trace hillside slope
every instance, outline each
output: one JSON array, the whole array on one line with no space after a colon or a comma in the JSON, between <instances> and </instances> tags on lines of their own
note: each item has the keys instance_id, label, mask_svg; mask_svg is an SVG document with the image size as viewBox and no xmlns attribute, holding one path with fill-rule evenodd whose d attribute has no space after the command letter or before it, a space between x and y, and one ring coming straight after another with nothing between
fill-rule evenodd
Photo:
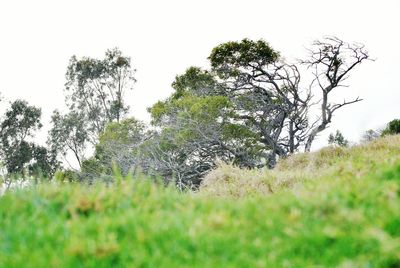
<instances>
[{"instance_id":1,"label":"hillside slope","mask_svg":"<svg viewBox=\"0 0 400 268\"><path fill-rule=\"evenodd\" d=\"M257 194L270 194L285 190L301 187L309 181L314 182L324 178L329 180L342 179L352 179L375 175L386 168L390 168L400 163L400 135L389 136L375 140L371 142L348 148L333 146L323 148L316 152L310 153L300 153L279 161L277 167L273 170L264 169L262 170L245 170L227 165L222 164L205 178L202 183L201 192L213 195L239 197Z\"/></svg>"},{"instance_id":2,"label":"hillside slope","mask_svg":"<svg viewBox=\"0 0 400 268\"><path fill-rule=\"evenodd\" d=\"M99 184L89 188L83 185L59 184L46 184L23 190L7 193L0 198L0 267L308 267L312 266L329 267L400 267L400 136L392 136L349 149L327 148L311 154L300 154L282 161L274 171L248 171L222 166L207 177L198 193L180 193L171 188L165 188L143 179L130 180L122 179L113 188Z\"/></svg>"}]
</instances>

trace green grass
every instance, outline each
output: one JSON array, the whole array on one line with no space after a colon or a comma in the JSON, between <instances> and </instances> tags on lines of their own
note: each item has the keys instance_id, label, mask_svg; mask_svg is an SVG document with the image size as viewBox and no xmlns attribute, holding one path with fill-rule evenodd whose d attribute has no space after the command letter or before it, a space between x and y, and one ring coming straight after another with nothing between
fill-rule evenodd
<instances>
[{"instance_id":1,"label":"green grass","mask_svg":"<svg viewBox=\"0 0 400 268\"><path fill-rule=\"evenodd\" d=\"M312 154L301 154L282 161L275 171L243 171L224 165L208 176L199 193L180 193L171 188L165 188L144 180L123 180L111 188L101 184L90 187L77 184L44 184L27 189L7 193L0 198L0 267L400 267L400 136L394 136L351 149L327 148Z\"/></svg>"}]
</instances>

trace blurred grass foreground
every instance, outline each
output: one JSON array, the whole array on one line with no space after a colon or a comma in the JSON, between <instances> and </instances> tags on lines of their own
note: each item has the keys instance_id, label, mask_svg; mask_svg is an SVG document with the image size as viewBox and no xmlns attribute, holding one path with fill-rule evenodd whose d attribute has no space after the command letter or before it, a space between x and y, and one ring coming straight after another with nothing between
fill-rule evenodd
<instances>
[{"instance_id":1,"label":"blurred grass foreground","mask_svg":"<svg viewBox=\"0 0 400 268\"><path fill-rule=\"evenodd\" d=\"M222 165L207 176L198 192L180 192L172 187L166 187L145 178L121 178L113 185L100 184L90 185L57 182L36 184L7 191L0 197L0 267L316 267L400 267L400 136L390 136L347 149L339 147L328 147L310 154L298 154L281 161L274 170L243 170L227 165Z\"/></svg>"}]
</instances>

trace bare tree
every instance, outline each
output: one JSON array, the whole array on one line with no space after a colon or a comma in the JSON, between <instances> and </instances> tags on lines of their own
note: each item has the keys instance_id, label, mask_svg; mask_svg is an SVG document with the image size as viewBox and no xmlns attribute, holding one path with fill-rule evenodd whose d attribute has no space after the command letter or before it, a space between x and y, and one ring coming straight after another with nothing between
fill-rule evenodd
<instances>
[{"instance_id":1,"label":"bare tree","mask_svg":"<svg viewBox=\"0 0 400 268\"><path fill-rule=\"evenodd\" d=\"M266 154L267 162L270 167L275 166L276 160L276 156L284 157L297 151L309 133L308 113L311 103L312 95L310 89L300 89L301 75L297 67L282 60L271 63L266 64L265 61L251 62L239 68L240 74L234 76L230 79L224 78L221 82L225 91L223 94L227 95L233 103L236 114L236 120L241 121L253 131L260 134L260 142L264 145ZM223 68L228 68L225 72L231 72L230 66L223 66ZM220 69L219 72L224 71Z\"/></svg>"},{"instance_id":2,"label":"bare tree","mask_svg":"<svg viewBox=\"0 0 400 268\"><path fill-rule=\"evenodd\" d=\"M328 37L321 41L315 41L310 51L310 58L302 62L313 70L314 80L312 85L320 89L322 93L321 108L321 114L315 126L311 130L305 145L305 151L310 151L312 144L318 133L326 129L331 122L333 114L339 109L345 106L361 101L362 99L358 97L352 100L345 100L341 103L333 103L329 100L329 96L334 89L346 86L343 82L347 80L351 71L365 60L369 59L368 52L365 50L364 45L347 43L336 37Z\"/></svg>"},{"instance_id":3,"label":"bare tree","mask_svg":"<svg viewBox=\"0 0 400 268\"><path fill-rule=\"evenodd\" d=\"M365 132L362 136L361 141L362 142L370 142L382 136L383 129L379 129L373 130L375 129L370 129L366 131Z\"/></svg>"}]
</instances>

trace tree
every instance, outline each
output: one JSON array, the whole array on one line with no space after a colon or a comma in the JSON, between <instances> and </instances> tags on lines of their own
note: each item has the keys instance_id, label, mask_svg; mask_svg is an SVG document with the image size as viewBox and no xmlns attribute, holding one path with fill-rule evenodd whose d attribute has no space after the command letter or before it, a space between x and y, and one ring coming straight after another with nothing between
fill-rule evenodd
<instances>
[{"instance_id":1,"label":"tree","mask_svg":"<svg viewBox=\"0 0 400 268\"><path fill-rule=\"evenodd\" d=\"M328 138L328 143L332 145L336 145L342 147L348 147L349 143L349 141L348 140L344 138L343 134L338 130L337 130L335 134L331 133Z\"/></svg>"},{"instance_id":2,"label":"tree","mask_svg":"<svg viewBox=\"0 0 400 268\"><path fill-rule=\"evenodd\" d=\"M26 141L27 138L32 137L34 132L42 127L40 122L41 110L33 106L29 106L27 102L22 100L17 100L12 103L10 107L6 112L0 128L1 150L1 154L5 164L8 173L22 173L26 166L32 158L31 144Z\"/></svg>"},{"instance_id":3,"label":"tree","mask_svg":"<svg viewBox=\"0 0 400 268\"><path fill-rule=\"evenodd\" d=\"M174 174L181 173L183 178L199 178L214 166L217 158L234 162L245 167L275 166L277 157L283 158L304 148L308 152L317 134L325 129L331 122L333 113L344 106L360 101L360 99L334 104L329 97L333 90L341 86L355 67L368 58L368 54L361 45L346 43L336 38L327 38L322 41L315 42L309 59L301 62L314 70L315 79L311 85L302 85L299 65L288 62L264 40L255 41L247 39L237 42L226 42L214 48L209 57L212 70L203 70L193 67L188 69L184 75L178 76L173 84L174 92L170 98L153 106L151 110L153 121L162 131L153 151L158 151L159 164L170 165L165 170L174 170ZM310 107L315 103L321 103L321 116L315 120L311 120ZM319 101L315 99L318 90L323 98ZM212 112L214 103L216 108L216 113Z\"/></svg>"},{"instance_id":4,"label":"tree","mask_svg":"<svg viewBox=\"0 0 400 268\"><path fill-rule=\"evenodd\" d=\"M106 51L105 58L101 60L88 57L83 57L81 60L74 56L70 60L66 75L67 81L65 85L66 99L67 104L71 112L82 114L87 125L87 129L90 140L94 145L97 141L98 135L103 131L106 124L114 121L119 122L124 116L128 112L129 108L124 101L124 97L127 91L132 89L135 80L133 76L135 71L131 67L130 58L123 55L119 49L115 48Z\"/></svg>"},{"instance_id":5,"label":"tree","mask_svg":"<svg viewBox=\"0 0 400 268\"><path fill-rule=\"evenodd\" d=\"M66 103L69 109L68 113L64 115L57 111L54 112L52 119L53 126L49 133L48 143L56 154L64 157L65 160L68 152L72 152L80 167L82 167L86 151L89 145L95 146L107 123L114 122L120 122L128 112L129 108L125 103L124 98L127 91L132 89L135 79L133 77L135 70L131 68L130 58L123 55L119 49L115 48L106 51L104 59L97 59L86 57L79 59L75 56L71 57L67 70L66 77L67 81L65 85Z\"/></svg>"},{"instance_id":6,"label":"tree","mask_svg":"<svg viewBox=\"0 0 400 268\"><path fill-rule=\"evenodd\" d=\"M40 121L41 111L38 107L31 106L25 101L21 100L17 100L12 102L10 107L6 112L0 126L0 140L1 142L0 151L8 173L22 173L26 170L33 174L40 174L50 178L57 165L57 163L54 159L52 154L45 148L27 140L33 137L35 132L43 126Z\"/></svg>"},{"instance_id":7,"label":"tree","mask_svg":"<svg viewBox=\"0 0 400 268\"><path fill-rule=\"evenodd\" d=\"M384 130L378 129L376 130L370 129L366 131L365 132L362 137L361 141L364 142L369 142L374 140L382 136L382 131Z\"/></svg>"},{"instance_id":8,"label":"tree","mask_svg":"<svg viewBox=\"0 0 400 268\"><path fill-rule=\"evenodd\" d=\"M254 167L260 164L255 156L259 152L255 135L239 124L232 123L230 119L232 111L229 99L225 96L218 95L215 91L219 85L210 73L195 67L191 67L182 76L177 76L173 84L174 92L170 98L165 101L156 103L150 110L152 117L152 124L161 129L141 147L144 158L142 166L149 173L160 174L168 180L175 179L179 188L189 185L195 186L199 184L202 177L214 167L217 159L244 167Z\"/></svg>"},{"instance_id":9,"label":"tree","mask_svg":"<svg viewBox=\"0 0 400 268\"><path fill-rule=\"evenodd\" d=\"M142 143L147 137L146 127L145 124L133 118L128 118L118 122L114 122L108 123L104 131L99 138L99 142L96 146L95 153L93 157L84 161L82 167L82 172L90 174L105 174L112 175L113 169L113 164L117 165L120 169L123 175L125 175L130 171L135 171L139 166L139 162L138 149Z\"/></svg>"},{"instance_id":10,"label":"tree","mask_svg":"<svg viewBox=\"0 0 400 268\"><path fill-rule=\"evenodd\" d=\"M329 37L319 41L315 41L310 51L310 58L301 62L313 70L314 79L311 85L302 88L300 83L301 75L297 66L286 62L264 41L252 41L246 39L240 42L228 42L214 48L209 58L213 69L218 75L226 89L224 93L235 103L238 114L238 118L260 134L260 141L270 153L269 162L271 168L275 163L275 156L284 157L297 151L300 146L304 146L305 151L309 151L316 136L330 124L334 113L339 109L347 105L361 101L360 98L337 104L330 101L329 95L337 88L344 86L343 82L347 79L354 68L369 58L368 54L363 45L347 43L335 37ZM310 121L309 108L314 103L321 103L321 116L315 121ZM322 99L318 102L314 98L318 89L322 95ZM251 103L251 105L244 105L243 103Z\"/></svg>"},{"instance_id":11,"label":"tree","mask_svg":"<svg viewBox=\"0 0 400 268\"><path fill-rule=\"evenodd\" d=\"M310 54L310 59L303 61L308 67L313 69L314 83L310 86L315 86L320 89L322 94L321 111L321 115L316 124L312 129L308 136L305 146L305 151L310 151L312 143L316 137L318 133L326 129L331 122L333 114L339 109L346 106L363 100L358 97L350 101L343 100L343 103L334 103L330 102L329 97L333 90L346 85L342 83L348 79L351 71L356 67L369 58L369 56L363 45L347 43L335 37L328 37L321 41L315 41L312 48L309 50Z\"/></svg>"},{"instance_id":12,"label":"tree","mask_svg":"<svg viewBox=\"0 0 400 268\"><path fill-rule=\"evenodd\" d=\"M395 119L391 121L387 124L387 125L385 129L383 130L382 135L389 135L400 134L400 119Z\"/></svg>"},{"instance_id":13,"label":"tree","mask_svg":"<svg viewBox=\"0 0 400 268\"><path fill-rule=\"evenodd\" d=\"M32 149L32 159L28 168L29 172L34 175L40 177L45 176L43 177L49 178L53 175L60 166L60 162L57 160L57 156L54 152L43 146L38 146L40 145L33 144Z\"/></svg>"},{"instance_id":14,"label":"tree","mask_svg":"<svg viewBox=\"0 0 400 268\"><path fill-rule=\"evenodd\" d=\"M213 72L219 77L223 90L219 92L230 99L234 107L235 115L232 119L258 134L260 144L263 144L265 153L267 153L267 162L270 167L275 166L276 156L283 157L296 151L301 145L309 130L308 117L309 104L312 96L309 90L300 90L299 85L301 76L297 66L287 63L280 57L279 53L271 48L269 44L262 40L256 41L245 39L240 42L228 42L220 45L213 49L209 58Z\"/></svg>"},{"instance_id":15,"label":"tree","mask_svg":"<svg viewBox=\"0 0 400 268\"><path fill-rule=\"evenodd\" d=\"M86 151L89 133L84 114L72 111L65 115L63 115L56 110L53 113L51 121L53 126L49 132L47 144L56 155L60 155L65 158L68 152L71 151L80 167L82 166L82 162Z\"/></svg>"}]
</instances>

